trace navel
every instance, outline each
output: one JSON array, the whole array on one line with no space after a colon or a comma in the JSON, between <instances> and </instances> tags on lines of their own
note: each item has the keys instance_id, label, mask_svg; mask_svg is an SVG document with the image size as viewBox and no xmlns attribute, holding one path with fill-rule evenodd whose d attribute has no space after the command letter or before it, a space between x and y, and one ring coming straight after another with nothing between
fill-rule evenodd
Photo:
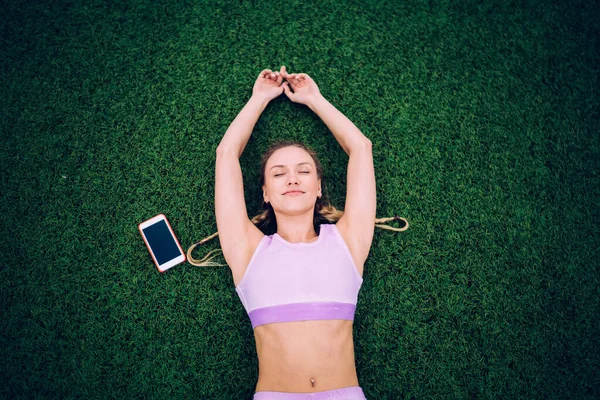
<instances>
[{"instance_id":1,"label":"navel","mask_svg":"<svg viewBox=\"0 0 600 400\"><path fill-rule=\"evenodd\" d=\"M312 387L316 386L315 385L315 379L313 378L310 379Z\"/></svg>"}]
</instances>

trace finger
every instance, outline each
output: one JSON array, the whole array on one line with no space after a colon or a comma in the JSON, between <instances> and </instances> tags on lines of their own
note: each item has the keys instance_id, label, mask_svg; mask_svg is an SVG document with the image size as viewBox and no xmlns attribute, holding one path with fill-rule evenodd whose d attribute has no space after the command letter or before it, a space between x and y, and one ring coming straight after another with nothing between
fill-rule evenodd
<instances>
[{"instance_id":1,"label":"finger","mask_svg":"<svg viewBox=\"0 0 600 400\"><path fill-rule=\"evenodd\" d=\"M285 71L285 67L281 67L283 68L284 76L285 78L286 76L286 79L289 77L295 76L297 74L293 74L289 73L286 69Z\"/></svg>"},{"instance_id":2,"label":"finger","mask_svg":"<svg viewBox=\"0 0 600 400\"><path fill-rule=\"evenodd\" d=\"M266 69L264 73L263 77L267 79L272 79L274 78L274 74L273 74L272 70L268 69Z\"/></svg>"},{"instance_id":3,"label":"finger","mask_svg":"<svg viewBox=\"0 0 600 400\"><path fill-rule=\"evenodd\" d=\"M259 75L259 78L266 78L269 72L270 74L271 70L267 69L263 70L262 70Z\"/></svg>"},{"instance_id":4,"label":"finger","mask_svg":"<svg viewBox=\"0 0 600 400\"><path fill-rule=\"evenodd\" d=\"M282 85L284 89L284 93L285 93L287 97L291 99L294 95L294 94L291 90L288 85L288 82L286 82Z\"/></svg>"},{"instance_id":5,"label":"finger","mask_svg":"<svg viewBox=\"0 0 600 400\"><path fill-rule=\"evenodd\" d=\"M286 82L288 83L291 88L295 89L296 87L297 82L293 79L289 78L287 78Z\"/></svg>"}]
</instances>

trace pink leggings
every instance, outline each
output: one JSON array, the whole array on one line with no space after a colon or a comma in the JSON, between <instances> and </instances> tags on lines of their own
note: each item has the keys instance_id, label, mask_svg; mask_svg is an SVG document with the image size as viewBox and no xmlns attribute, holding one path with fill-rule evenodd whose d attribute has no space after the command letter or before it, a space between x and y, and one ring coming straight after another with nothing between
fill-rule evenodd
<instances>
[{"instance_id":1,"label":"pink leggings","mask_svg":"<svg viewBox=\"0 0 600 400\"><path fill-rule=\"evenodd\" d=\"M339 389L310 393L297 393L285 392L263 391L256 392L254 395L253 400L366 400L366 398L361 387L359 386L352 386Z\"/></svg>"}]
</instances>

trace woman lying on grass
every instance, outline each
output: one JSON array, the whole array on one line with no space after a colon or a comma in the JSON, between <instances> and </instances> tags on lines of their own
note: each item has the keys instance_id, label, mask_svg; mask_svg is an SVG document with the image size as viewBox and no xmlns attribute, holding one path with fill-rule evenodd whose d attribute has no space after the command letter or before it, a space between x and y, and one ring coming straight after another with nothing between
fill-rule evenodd
<instances>
[{"instance_id":1,"label":"woman lying on grass","mask_svg":"<svg viewBox=\"0 0 600 400\"><path fill-rule=\"evenodd\" d=\"M216 151L215 211L219 238L224 257L232 272L235 288L253 326L259 363L259 376L253 399L366 399L356 374L352 329L358 294L363 281L363 268L370 249L375 227L402 232L408 228L408 222L400 217L376 219L376 187L371 142L340 112L323 97L313 79L306 74L288 74L283 65L278 73L263 69L255 82L252 97L229 127ZM264 199L263 212L250 220L247 214L244 196L242 173L239 160L257 120L269 102L283 92L291 101L308 106L324 121L349 157L347 177L347 195L344 211L339 211L325 200L322 179L322 167L315 153L300 142L285 141L276 143L267 150L261 161L261 184ZM191 257L192 248L214 238L214 234L191 247L186 254L190 263L201 266L214 264L204 259L199 262ZM399 219L403 224L402 229L376 223Z\"/></svg>"}]
</instances>

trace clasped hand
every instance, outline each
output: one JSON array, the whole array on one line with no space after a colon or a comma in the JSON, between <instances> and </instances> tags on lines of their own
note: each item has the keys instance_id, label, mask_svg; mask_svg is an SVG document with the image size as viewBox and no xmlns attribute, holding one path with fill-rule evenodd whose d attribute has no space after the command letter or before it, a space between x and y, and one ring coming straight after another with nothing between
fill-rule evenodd
<instances>
[{"instance_id":1,"label":"clasped hand","mask_svg":"<svg viewBox=\"0 0 600 400\"><path fill-rule=\"evenodd\" d=\"M264 99L270 101L280 95L283 91L291 101L309 106L321 95L317 85L309 75L303 73L295 74L288 74L284 65L279 71L273 72L269 69L262 70L253 87L253 95ZM283 82L284 78L287 81Z\"/></svg>"}]
</instances>

